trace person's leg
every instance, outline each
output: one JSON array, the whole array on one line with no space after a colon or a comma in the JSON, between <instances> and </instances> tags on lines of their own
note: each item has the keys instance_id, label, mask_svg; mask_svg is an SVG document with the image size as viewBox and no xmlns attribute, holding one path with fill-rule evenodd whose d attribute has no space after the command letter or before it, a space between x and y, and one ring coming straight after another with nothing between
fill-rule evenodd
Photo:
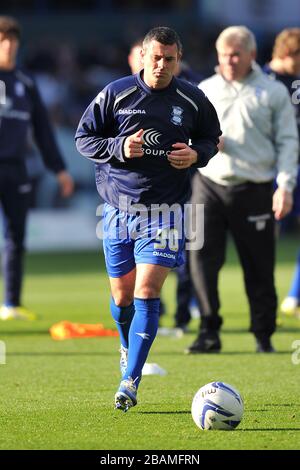
<instances>
[{"instance_id":1,"label":"person's leg","mask_svg":"<svg viewBox=\"0 0 300 470\"><path fill-rule=\"evenodd\" d=\"M136 268L119 278L110 278L111 293L112 293L110 305L111 312L119 332L122 347L128 349L128 338L129 330L134 314L134 308L133 299L136 274Z\"/></svg>"},{"instance_id":2,"label":"person's leg","mask_svg":"<svg viewBox=\"0 0 300 470\"><path fill-rule=\"evenodd\" d=\"M137 387L141 379L142 369L145 363L152 344L156 336L158 325L160 302L160 292L164 282L171 268L169 268L157 265L137 264L136 275L136 282L134 296L135 314L130 327L129 334L129 342L130 346L128 354L128 365L124 378L132 378Z\"/></svg>"},{"instance_id":3,"label":"person's leg","mask_svg":"<svg viewBox=\"0 0 300 470\"><path fill-rule=\"evenodd\" d=\"M109 276L111 291L110 310L120 335L121 348L120 349L121 356L120 361L120 366L122 377L126 371L128 350L129 345L128 340L128 333L134 314L134 306L133 301L136 273L134 255L134 245L128 235L127 227L129 216L115 208L105 203L103 214L104 223L103 228L103 248L107 272Z\"/></svg>"},{"instance_id":4,"label":"person's leg","mask_svg":"<svg viewBox=\"0 0 300 470\"><path fill-rule=\"evenodd\" d=\"M121 346L120 349L120 369L123 378L127 368L129 341L129 330L135 311L133 300L136 272L135 267L133 270L119 278L114 278L110 277L111 294L110 307L111 313L117 327L120 337Z\"/></svg>"},{"instance_id":5,"label":"person's leg","mask_svg":"<svg viewBox=\"0 0 300 470\"><path fill-rule=\"evenodd\" d=\"M125 412L131 407L137 404L136 394L142 375L142 370L147 358L149 351L157 333L159 316L160 300L160 293L163 283L167 276L169 268L156 265L137 264L136 285L134 293L134 304L135 312L131 324L129 332L129 345L126 371L124 373L118 390L115 396L115 407Z\"/></svg>"},{"instance_id":6,"label":"person's leg","mask_svg":"<svg viewBox=\"0 0 300 470\"><path fill-rule=\"evenodd\" d=\"M292 315L296 314L298 309L300 305L300 250L297 256L296 263L290 288L286 298L284 300L281 305L281 311L288 315Z\"/></svg>"},{"instance_id":7,"label":"person's leg","mask_svg":"<svg viewBox=\"0 0 300 470\"><path fill-rule=\"evenodd\" d=\"M121 345L120 350L121 355L120 360L120 370L123 377L127 367L127 362L129 343L128 336L129 330L135 311L133 301L136 273L134 255L134 242L129 238L128 227L132 218L128 214L105 203L103 213L103 248L107 272L109 276L111 291L110 310L119 332Z\"/></svg>"},{"instance_id":8,"label":"person's leg","mask_svg":"<svg viewBox=\"0 0 300 470\"><path fill-rule=\"evenodd\" d=\"M196 297L200 307L201 315L200 331L197 340L185 351L188 353L198 353L216 350L220 350L221 345L218 337L218 332L222 323L222 319L219 314L220 303L218 289L218 278L219 272L225 260L226 238L227 223L226 220L225 207L222 200L222 193L223 189L206 178L200 177L194 177L193 184L192 202L195 210L196 205L204 205L204 246L199 250L190 250L190 256L191 274L194 286ZM193 213L193 225L195 226L194 220L196 212Z\"/></svg>"},{"instance_id":9,"label":"person's leg","mask_svg":"<svg viewBox=\"0 0 300 470\"><path fill-rule=\"evenodd\" d=\"M239 255L244 274L244 280L250 307L251 322L250 331L253 332L258 342L258 349L266 349L272 350L270 339L276 327L276 319L277 299L274 280L275 250L275 236L274 219L272 209L272 189L271 184L248 184L246 188L232 194L233 203L231 207L230 226Z\"/></svg>"},{"instance_id":10,"label":"person's leg","mask_svg":"<svg viewBox=\"0 0 300 470\"><path fill-rule=\"evenodd\" d=\"M296 259L296 263L292 280L289 291L287 295L281 304L280 309L284 314L289 315L297 315L300 319L300 251L299 251ZM296 226L299 235L300 217L300 166L298 166L298 172L296 188L295 188L293 196L294 196L293 207L291 213L293 221Z\"/></svg>"},{"instance_id":11,"label":"person's leg","mask_svg":"<svg viewBox=\"0 0 300 470\"><path fill-rule=\"evenodd\" d=\"M11 307L16 307L21 305L21 293L23 273L24 245L26 221L29 203L30 185L28 182L21 183L18 181L10 180L6 185L5 189L2 193L1 198L3 218L4 238L4 247L2 255L2 266L4 282L4 305Z\"/></svg>"},{"instance_id":12,"label":"person's leg","mask_svg":"<svg viewBox=\"0 0 300 470\"><path fill-rule=\"evenodd\" d=\"M174 316L175 318L175 327L181 328L185 328L189 322L191 318L189 309L191 298L192 300L193 288L190 273L189 252L185 251L185 263L176 270L177 279L176 298L176 311Z\"/></svg>"},{"instance_id":13,"label":"person's leg","mask_svg":"<svg viewBox=\"0 0 300 470\"><path fill-rule=\"evenodd\" d=\"M294 273L293 279L288 295L289 297L293 297L297 298L298 302L298 306L300 303L300 251L299 251L296 262L296 265Z\"/></svg>"}]
</instances>

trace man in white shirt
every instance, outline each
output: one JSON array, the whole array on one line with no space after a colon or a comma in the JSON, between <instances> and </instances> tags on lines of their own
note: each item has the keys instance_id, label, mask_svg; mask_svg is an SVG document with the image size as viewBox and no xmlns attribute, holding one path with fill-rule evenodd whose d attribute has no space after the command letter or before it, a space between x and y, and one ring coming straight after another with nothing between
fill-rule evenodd
<instances>
[{"instance_id":1,"label":"man in white shirt","mask_svg":"<svg viewBox=\"0 0 300 470\"><path fill-rule=\"evenodd\" d=\"M199 335L195 341L185 352L190 353L217 352L222 349L219 335L222 319L219 313L218 274L225 260L227 231L231 231L239 256L244 274L246 292L249 300L251 320L250 331L254 333L257 345L256 352L274 352L270 337L275 332L277 301L274 280L275 244L274 231L274 216L278 221L292 209L292 192L295 185L297 172L298 140L295 116L286 86L266 76L255 62L256 46L254 35L244 25L225 28L216 41L219 65L217 73L199 85L213 104L218 114L223 134L220 140L219 151L210 161L207 166L199 171L193 182L192 203L204 205L204 249L191 252L191 272L202 315ZM273 195L273 181L276 176L278 187Z\"/></svg>"}]
</instances>

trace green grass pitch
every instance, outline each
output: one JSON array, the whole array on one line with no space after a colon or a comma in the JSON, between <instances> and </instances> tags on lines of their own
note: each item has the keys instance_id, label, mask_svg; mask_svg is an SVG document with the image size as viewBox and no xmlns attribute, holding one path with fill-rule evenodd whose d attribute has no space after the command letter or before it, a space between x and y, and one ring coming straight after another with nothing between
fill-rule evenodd
<instances>
[{"instance_id":1,"label":"green grass pitch","mask_svg":"<svg viewBox=\"0 0 300 470\"><path fill-rule=\"evenodd\" d=\"M52 324L63 319L88 323L102 322L108 328L114 327L109 312L109 288L101 253L32 254L27 256L23 303L41 316L34 322L0 322L0 340L5 342L7 353L6 364L0 365L0 449L97 449L102 450L125 449L167 450L236 449L300 449L300 366L292 363L292 342L300 339L300 320L293 318L283 318L283 324L274 336L274 345L279 353L272 355L258 355L254 353L254 338L247 330L249 318L241 271L234 251L230 245L226 266L222 270L220 282L221 288L222 310L225 319L222 334L223 350L221 354L185 356L182 350L194 340L198 321L191 322L192 332L179 339L158 336L154 343L148 361L157 363L169 372L166 376L147 376L143 378L138 395L139 405L125 414L113 409L113 398L119 382L119 338L74 339L59 342L51 340L48 330ZM244 419L235 431L201 431L193 423L190 412L193 395L202 385L215 380L225 381L239 389L245 400ZM276 281L280 301L284 297L289 285L299 242L291 238L279 241ZM175 277L172 273L163 289L163 297L167 304L168 313L163 320L163 326L172 326L175 303Z\"/></svg>"}]
</instances>

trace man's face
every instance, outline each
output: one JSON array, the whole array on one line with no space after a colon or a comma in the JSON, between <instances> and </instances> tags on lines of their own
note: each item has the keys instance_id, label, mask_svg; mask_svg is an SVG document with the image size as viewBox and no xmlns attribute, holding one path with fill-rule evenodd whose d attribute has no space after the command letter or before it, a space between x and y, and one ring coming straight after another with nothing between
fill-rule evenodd
<instances>
[{"instance_id":1,"label":"man's face","mask_svg":"<svg viewBox=\"0 0 300 470\"><path fill-rule=\"evenodd\" d=\"M0 33L0 66L3 68L9 68L14 67L18 50L19 45L19 41L17 37L13 35L9 34Z\"/></svg>"},{"instance_id":2,"label":"man's face","mask_svg":"<svg viewBox=\"0 0 300 470\"><path fill-rule=\"evenodd\" d=\"M218 59L221 73L226 80L230 81L237 80L237 81L242 80L247 76L251 69L251 64L255 57L255 51L249 51L245 49L239 41L232 41L229 43L224 43L219 47L218 54Z\"/></svg>"},{"instance_id":3,"label":"man's face","mask_svg":"<svg viewBox=\"0 0 300 470\"><path fill-rule=\"evenodd\" d=\"M300 49L298 49L292 52L284 58L285 65L285 69L288 74L295 75L299 75L300 73Z\"/></svg>"},{"instance_id":4,"label":"man's face","mask_svg":"<svg viewBox=\"0 0 300 470\"><path fill-rule=\"evenodd\" d=\"M159 89L167 87L171 81L177 67L180 57L177 46L176 44L168 45L164 45L153 39L142 52L142 56L144 65L144 81L149 87Z\"/></svg>"}]
</instances>

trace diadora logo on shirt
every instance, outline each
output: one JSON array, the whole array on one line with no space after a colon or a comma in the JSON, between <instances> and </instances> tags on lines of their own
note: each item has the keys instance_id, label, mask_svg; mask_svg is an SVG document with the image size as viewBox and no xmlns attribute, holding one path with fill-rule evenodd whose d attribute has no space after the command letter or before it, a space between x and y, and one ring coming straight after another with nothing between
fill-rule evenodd
<instances>
[{"instance_id":1,"label":"diadora logo on shirt","mask_svg":"<svg viewBox=\"0 0 300 470\"><path fill-rule=\"evenodd\" d=\"M146 112L145 110L137 109L122 109L118 110L117 114L122 115L127 115L142 114L146 114Z\"/></svg>"}]
</instances>

